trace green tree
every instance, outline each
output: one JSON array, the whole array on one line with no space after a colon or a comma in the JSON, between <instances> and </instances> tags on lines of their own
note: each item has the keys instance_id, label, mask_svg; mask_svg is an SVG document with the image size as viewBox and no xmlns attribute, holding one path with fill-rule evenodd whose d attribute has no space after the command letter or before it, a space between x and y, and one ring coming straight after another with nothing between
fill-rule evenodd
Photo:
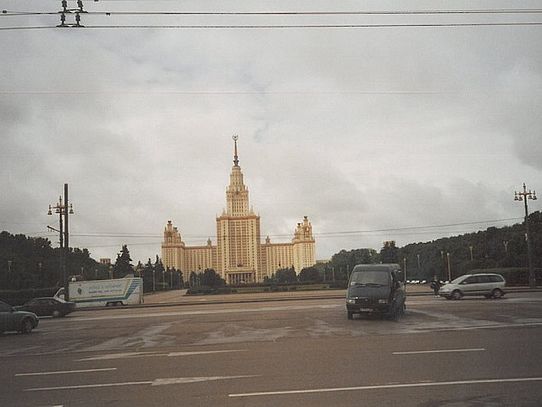
<instances>
[{"instance_id":1,"label":"green tree","mask_svg":"<svg viewBox=\"0 0 542 407\"><path fill-rule=\"evenodd\" d=\"M147 292L151 292L153 289L153 275L154 267L150 258L149 257L147 263L143 266L142 277L143 275L144 291Z\"/></svg>"},{"instance_id":2,"label":"green tree","mask_svg":"<svg viewBox=\"0 0 542 407\"><path fill-rule=\"evenodd\" d=\"M215 288L223 287L225 285L225 281L221 278L219 274L216 273L214 269L206 269L203 273L201 279L201 284L208 287Z\"/></svg>"},{"instance_id":3,"label":"green tree","mask_svg":"<svg viewBox=\"0 0 542 407\"><path fill-rule=\"evenodd\" d=\"M42 288L59 287L62 283L61 255L65 254L58 248L52 248L51 243L48 239L28 237L24 235L13 235L4 230L0 235L0 287L7 289ZM100 265L91 258L87 249L74 248L69 251L69 263L68 275L82 274L85 278L94 278L97 270L101 270Z\"/></svg>"},{"instance_id":4,"label":"green tree","mask_svg":"<svg viewBox=\"0 0 542 407\"><path fill-rule=\"evenodd\" d=\"M197 273L193 271L191 271L189 277L189 284L190 288L198 287L200 285L201 277L201 273Z\"/></svg>"},{"instance_id":5,"label":"green tree","mask_svg":"<svg viewBox=\"0 0 542 407\"><path fill-rule=\"evenodd\" d=\"M322 276L316 267L307 267L307 268L303 268L299 274L299 281L302 282L321 282L322 280Z\"/></svg>"},{"instance_id":6,"label":"green tree","mask_svg":"<svg viewBox=\"0 0 542 407\"><path fill-rule=\"evenodd\" d=\"M391 241L385 241L383 246L380 252L380 259L382 263L399 263L399 250L396 246L395 241Z\"/></svg>"},{"instance_id":7,"label":"green tree","mask_svg":"<svg viewBox=\"0 0 542 407\"><path fill-rule=\"evenodd\" d=\"M286 268L277 270L275 274L276 281L279 283L292 283L297 282L297 276L293 267L289 268Z\"/></svg>"},{"instance_id":8,"label":"green tree","mask_svg":"<svg viewBox=\"0 0 542 407\"><path fill-rule=\"evenodd\" d=\"M131 263L132 259L130 257L129 251L127 245L123 245L120 252L117 254L117 258L115 263L113 267L113 274L114 278L121 278L127 275L133 274L133 268Z\"/></svg>"},{"instance_id":9,"label":"green tree","mask_svg":"<svg viewBox=\"0 0 542 407\"><path fill-rule=\"evenodd\" d=\"M178 287L179 289L183 289L185 285L184 278L182 270L178 270Z\"/></svg>"},{"instance_id":10,"label":"green tree","mask_svg":"<svg viewBox=\"0 0 542 407\"><path fill-rule=\"evenodd\" d=\"M153 267L155 274L156 287L159 289L164 290L167 285L166 281L165 280L166 276L165 275L165 268L161 260L158 255L156 255L156 259Z\"/></svg>"}]
</instances>

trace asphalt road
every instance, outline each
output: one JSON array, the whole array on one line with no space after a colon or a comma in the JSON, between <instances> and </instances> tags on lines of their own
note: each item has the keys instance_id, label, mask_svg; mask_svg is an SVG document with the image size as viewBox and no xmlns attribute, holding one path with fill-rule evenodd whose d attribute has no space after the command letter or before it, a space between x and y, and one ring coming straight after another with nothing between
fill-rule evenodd
<instances>
[{"instance_id":1,"label":"asphalt road","mask_svg":"<svg viewBox=\"0 0 542 407\"><path fill-rule=\"evenodd\" d=\"M406 316L397 322L370 317L347 320L343 299L330 299L230 304L213 304L76 312L63 319L42 319L38 328L31 335L9 334L0 335L0 406L349 406L540 406L542 398L542 293L515 293L501 300L469 299L450 301L429 296L408 298Z\"/></svg>"}]
</instances>

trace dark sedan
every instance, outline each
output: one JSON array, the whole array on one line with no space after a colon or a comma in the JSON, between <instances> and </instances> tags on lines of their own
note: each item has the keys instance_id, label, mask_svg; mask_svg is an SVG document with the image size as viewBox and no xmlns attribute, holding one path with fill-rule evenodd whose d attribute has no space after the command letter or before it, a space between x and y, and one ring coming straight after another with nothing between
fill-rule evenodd
<instances>
[{"instance_id":1,"label":"dark sedan","mask_svg":"<svg viewBox=\"0 0 542 407\"><path fill-rule=\"evenodd\" d=\"M67 302L61 299L52 297L42 297L40 298L35 298L20 306L14 307L18 310L20 310L32 312L39 316L43 316L62 317L74 311L75 307L75 303L71 302Z\"/></svg>"},{"instance_id":2,"label":"dark sedan","mask_svg":"<svg viewBox=\"0 0 542 407\"><path fill-rule=\"evenodd\" d=\"M0 333L7 331L16 331L28 334L35 328L36 328L39 322L39 318L32 312L21 311L17 310L7 303L0 301Z\"/></svg>"}]
</instances>

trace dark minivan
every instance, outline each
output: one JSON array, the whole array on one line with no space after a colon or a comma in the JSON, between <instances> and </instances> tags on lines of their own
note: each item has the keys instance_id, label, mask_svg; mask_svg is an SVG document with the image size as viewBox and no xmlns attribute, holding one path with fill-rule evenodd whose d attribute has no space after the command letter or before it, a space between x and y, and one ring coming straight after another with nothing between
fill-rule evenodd
<instances>
[{"instance_id":1,"label":"dark minivan","mask_svg":"<svg viewBox=\"0 0 542 407\"><path fill-rule=\"evenodd\" d=\"M364 264L355 266L351 273L348 285L346 297L346 306L348 319L352 319L354 314L371 313L376 313L396 319L404 313L406 295L404 284L398 279L401 272L399 264Z\"/></svg>"}]
</instances>

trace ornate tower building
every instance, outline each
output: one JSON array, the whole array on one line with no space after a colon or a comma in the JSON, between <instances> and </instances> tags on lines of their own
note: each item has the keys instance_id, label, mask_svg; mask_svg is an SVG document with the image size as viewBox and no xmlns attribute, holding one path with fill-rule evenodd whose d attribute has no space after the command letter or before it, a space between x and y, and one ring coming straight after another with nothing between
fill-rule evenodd
<instances>
[{"instance_id":1,"label":"ornate tower building","mask_svg":"<svg viewBox=\"0 0 542 407\"><path fill-rule=\"evenodd\" d=\"M293 258L295 270L301 270L304 268L309 267L315 264L315 252L314 254L315 241L312 232L312 226L307 216L304 216L303 222L298 224L292 241L293 245Z\"/></svg>"},{"instance_id":2,"label":"ornate tower building","mask_svg":"<svg viewBox=\"0 0 542 407\"><path fill-rule=\"evenodd\" d=\"M312 226L306 215L302 223L298 223L291 243L271 243L268 236L262 244L260 230L260 217L254 213L249 204L249 192L244 183L243 174L239 165L237 136L234 136L234 156L229 185L226 190L226 207L220 216L216 218L217 244L213 245L210 238L204 246L186 246L177 229L169 220L164 231L164 240L162 244L162 260L165 267L174 268L183 272L184 280L188 281L190 272L211 268L218 272L227 283L234 285L255 282L261 282L279 269L293 267L298 274L303 268L315 265L315 240L312 233Z\"/></svg>"},{"instance_id":3,"label":"ornate tower building","mask_svg":"<svg viewBox=\"0 0 542 407\"><path fill-rule=\"evenodd\" d=\"M221 216L216 219L217 226L218 270L229 284L251 283L264 279L260 275L260 218L249 207L249 193L243 181L243 176L239 162L237 150L237 136L234 136L234 157L232 171L230 175L230 183L226 191L226 207Z\"/></svg>"}]
</instances>

